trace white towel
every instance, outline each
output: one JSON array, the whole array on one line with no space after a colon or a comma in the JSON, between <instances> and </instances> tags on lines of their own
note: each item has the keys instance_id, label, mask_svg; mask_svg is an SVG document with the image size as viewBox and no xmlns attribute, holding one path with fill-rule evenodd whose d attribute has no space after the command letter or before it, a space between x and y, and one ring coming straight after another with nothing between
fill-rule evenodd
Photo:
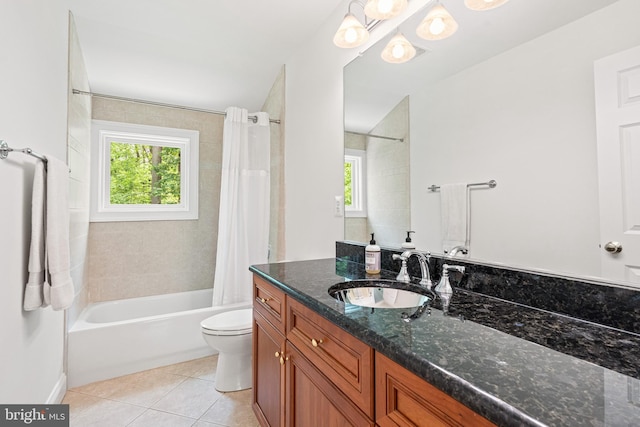
<instances>
[{"instance_id":1,"label":"white towel","mask_svg":"<svg viewBox=\"0 0 640 427\"><path fill-rule=\"evenodd\" d=\"M44 248L45 242L44 216L45 202L45 174L43 161L36 163L33 183L32 204L31 235L30 253L28 266L29 276L25 289L24 302L23 306L25 311L31 311L43 306L43 287L45 275L45 252Z\"/></svg>"},{"instance_id":2,"label":"white towel","mask_svg":"<svg viewBox=\"0 0 640 427\"><path fill-rule=\"evenodd\" d=\"M441 218L443 237L443 250L447 252L456 246L463 246L468 249L469 241L469 208L468 187L466 183L440 185L441 197Z\"/></svg>"},{"instance_id":3,"label":"white towel","mask_svg":"<svg viewBox=\"0 0 640 427\"><path fill-rule=\"evenodd\" d=\"M45 301L51 304L53 310L63 310L70 307L74 298L74 288L70 273L69 221L68 189L69 185L68 177L69 171L68 166L63 162L55 158L49 157L47 164L46 230L46 260L50 276L49 283L44 285L44 293ZM50 300L46 301L48 295Z\"/></svg>"}]
</instances>

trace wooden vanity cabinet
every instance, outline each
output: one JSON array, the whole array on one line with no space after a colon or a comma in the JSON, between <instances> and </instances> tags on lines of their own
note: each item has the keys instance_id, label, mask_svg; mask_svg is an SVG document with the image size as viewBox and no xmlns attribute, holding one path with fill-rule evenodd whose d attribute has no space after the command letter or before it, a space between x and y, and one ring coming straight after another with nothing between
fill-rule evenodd
<instances>
[{"instance_id":1,"label":"wooden vanity cabinet","mask_svg":"<svg viewBox=\"0 0 640 427\"><path fill-rule=\"evenodd\" d=\"M287 362L287 380L286 425L298 427L346 427L350 426L357 427L374 427L374 422L362 413L356 405L349 399L311 362L291 343L287 342L287 354L289 358Z\"/></svg>"},{"instance_id":2,"label":"wooden vanity cabinet","mask_svg":"<svg viewBox=\"0 0 640 427\"><path fill-rule=\"evenodd\" d=\"M315 324L320 316L285 295L282 291L257 276L254 276L253 367L253 408L260 425L266 427L337 427L341 426L373 427L373 350L323 318L319 325ZM335 385L336 373L327 375L327 361L340 361L337 373L348 375L348 384L359 384L366 378L368 416L342 391L343 381L338 380L339 385ZM316 345L328 344L320 349L316 349L307 335L319 336ZM358 362L360 353L364 353L366 363ZM359 347L355 354L351 354L350 346Z\"/></svg>"},{"instance_id":3,"label":"wooden vanity cabinet","mask_svg":"<svg viewBox=\"0 0 640 427\"><path fill-rule=\"evenodd\" d=\"M376 399L376 423L381 427L412 427L416 426L435 427L461 427L465 426L474 427L496 426L446 394L383 355L377 352L375 357Z\"/></svg>"},{"instance_id":4,"label":"wooden vanity cabinet","mask_svg":"<svg viewBox=\"0 0 640 427\"><path fill-rule=\"evenodd\" d=\"M284 334L285 326L284 320L286 295L280 290L274 287L259 277L254 276L253 330L253 410L262 426L285 427L285 338Z\"/></svg>"},{"instance_id":5,"label":"wooden vanity cabinet","mask_svg":"<svg viewBox=\"0 0 640 427\"><path fill-rule=\"evenodd\" d=\"M254 276L253 375L253 409L262 427L332 427L353 426L357 427L436 426L467 426L482 427L494 425L468 408L362 342L323 317L308 308L258 276Z\"/></svg>"}]
</instances>

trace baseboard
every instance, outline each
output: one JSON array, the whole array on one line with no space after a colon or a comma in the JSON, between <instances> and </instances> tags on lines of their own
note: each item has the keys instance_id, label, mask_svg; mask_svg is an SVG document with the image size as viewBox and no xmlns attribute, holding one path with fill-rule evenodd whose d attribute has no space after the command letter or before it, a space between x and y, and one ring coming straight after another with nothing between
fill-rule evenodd
<instances>
[{"instance_id":1,"label":"baseboard","mask_svg":"<svg viewBox=\"0 0 640 427\"><path fill-rule=\"evenodd\" d=\"M65 373L61 373L59 378L49 396L46 403L49 404L58 404L62 402L66 393L67 389L67 377Z\"/></svg>"}]
</instances>

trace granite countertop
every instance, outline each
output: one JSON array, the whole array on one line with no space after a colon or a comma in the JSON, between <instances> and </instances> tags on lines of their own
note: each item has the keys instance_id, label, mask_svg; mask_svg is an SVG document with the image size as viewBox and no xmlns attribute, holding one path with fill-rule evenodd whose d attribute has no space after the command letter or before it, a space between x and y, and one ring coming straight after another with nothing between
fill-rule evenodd
<instances>
[{"instance_id":1,"label":"granite countertop","mask_svg":"<svg viewBox=\"0 0 640 427\"><path fill-rule=\"evenodd\" d=\"M625 362L624 352L637 352L640 337L585 322L455 288L448 317L444 315L436 302L430 314L408 323L401 320L402 309L372 309L343 304L328 295L327 289L338 282L366 277L363 265L339 259L327 259L279 263L252 266L251 270L283 289L286 293L380 352L500 426L640 426L640 384L637 363ZM614 351L603 357L601 346L613 347ZM382 271L381 278L394 278L394 273Z\"/></svg>"}]
</instances>

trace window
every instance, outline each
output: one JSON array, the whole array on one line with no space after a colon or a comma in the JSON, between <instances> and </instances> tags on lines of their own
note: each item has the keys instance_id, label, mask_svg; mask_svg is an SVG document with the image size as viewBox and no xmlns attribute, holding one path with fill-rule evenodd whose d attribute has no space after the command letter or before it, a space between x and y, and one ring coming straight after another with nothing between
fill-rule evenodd
<instances>
[{"instance_id":1,"label":"window","mask_svg":"<svg viewBox=\"0 0 640 427\"><path fill-rule=\"evenodd\" d=\"M188 130L129 124L94 120L92 124L91 214L92 222L111 221L184 220L198 218L198 164L199 132Z\"/></svg>"},{"instance_id":2,"label":"window","mask_svg":"<svg viewBox=\"0 0 640 427\"><path fill-rule=\"evenodd\" d=\"M345 207L345 215L348 217L366 217L366 152L361 150L345 149L345 156L344 167L345 177L344 181L345 185L344 203Z\"/></svg>"}]
</instances>

